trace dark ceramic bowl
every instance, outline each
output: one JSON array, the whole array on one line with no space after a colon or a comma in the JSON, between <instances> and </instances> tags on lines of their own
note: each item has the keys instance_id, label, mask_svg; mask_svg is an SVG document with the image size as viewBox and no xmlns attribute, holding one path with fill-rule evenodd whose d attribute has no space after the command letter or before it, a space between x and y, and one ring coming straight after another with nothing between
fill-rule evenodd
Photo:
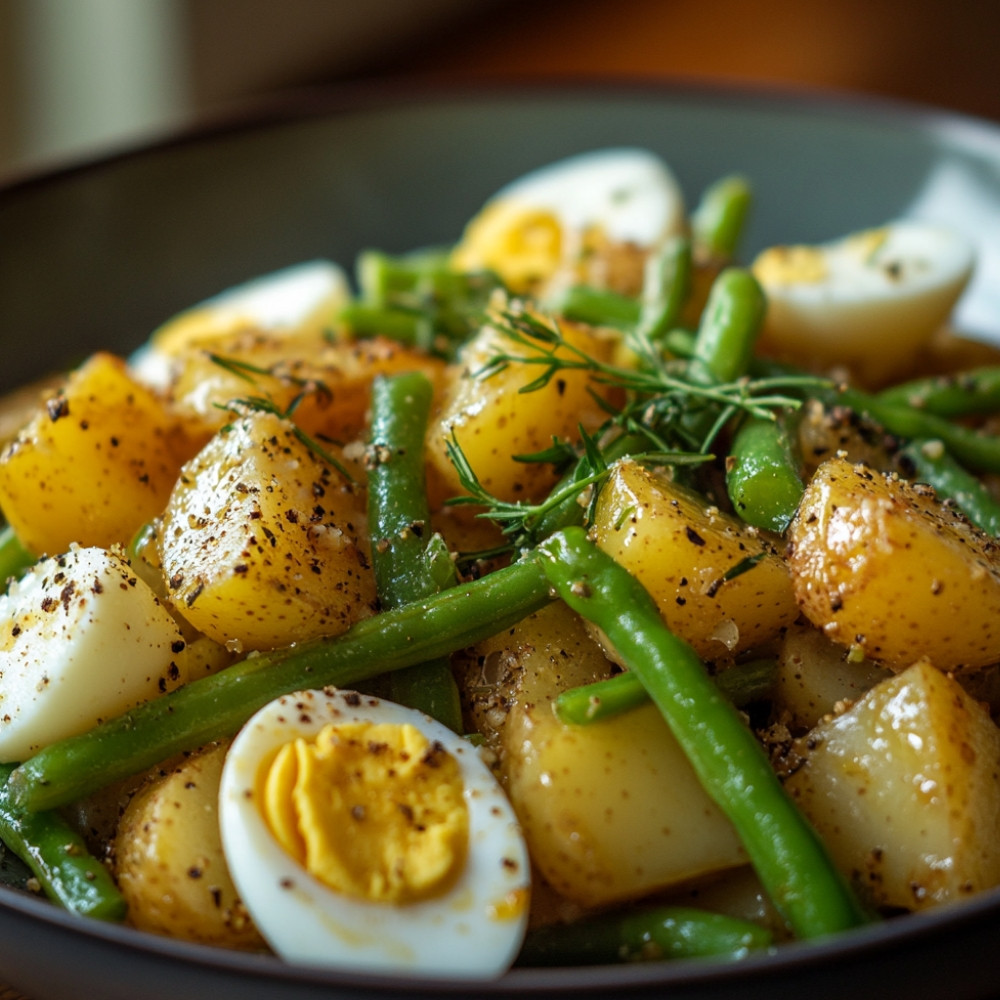
<instances>
[{"instance_id":1,"label":"dark ceramic bowl","mask_svg":"<svg viewBox=\"0 0 1000 1000\"><path fill-rule=\"evenodd\" d=\"M922 109L839 98L652 86L492 89L462 94L334 91L97 162L18 181L0 188L0 336L4 337L0 388L8 389L100 347L127 352L169 315L239 281L291 263L324 256L348 266L365 246L395 251L451 241L488 195L519 173L572 153L609 145L643 145L666 157L690 199L725 172L740 171L752 180L758 199L745 250L750 254L770 243L823 239L906 215L942 220L964 231L978 244L981 267L959 313L960 326L975 335L1000 340L1000 126ZM1000 967L992 950L1000 933L1000 892L988 893L962 906L735 963L697 961L618 968L516 970L493 985L419 985L291 966L274 960L185 945L78 919L12 889L0 889L0 978L38 1000L61 1000L85 993L110 999L198 997L214 1000L382 1000L423 996L556 997L784 998L901 995L954 999L1000 995Z\"/></svg>"}]
</instances>

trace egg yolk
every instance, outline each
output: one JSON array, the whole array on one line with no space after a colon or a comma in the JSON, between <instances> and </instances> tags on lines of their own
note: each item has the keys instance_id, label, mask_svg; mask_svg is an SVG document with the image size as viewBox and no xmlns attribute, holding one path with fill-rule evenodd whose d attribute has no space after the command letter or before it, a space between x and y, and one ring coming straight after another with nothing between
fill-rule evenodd
<instances>
[{"instance_id":1,"label":"egg yolk","mask_svg":"<svg viewBox=\"0 0 1000 1000\"><path fill-rule=\"evenodd\" d=\"M824 253L818 248L806 246L775 246L761 253L755 261L752 269L754 274L763 285L776 286L801 283L819 283L826 279L828 272L827 264Z\"/></svg>"},{"instance_id":2,"label":"egg yolk","mask_svg":"<svg viewBox=\"0 0 1000 1000\"><path fill-rule=\"evenodd\" d=\"M440 744L431 742L413 725L357 723L327 725L313 740L298 739L283 746L262 776L261 802L265 818L280 844L315 877L340 894L373 902L403 904L431 898L447 890L464 866L468 847L468 816L459 764Z\"/></svg>"},{"instance_id":3,"label":"egg yolk","mask_svg":"<svg viewBox=\"0 0 1000 1000\"><path fill-rule=\"evenodd\" d=\"M549 278L557 269L563 259L563 234L559 221L552 212L507 201L500 201L486 207L468 226L462 240L452 253L452 266L461 271L491 270L498 274L507 286L516 293L526 292L534 284Z\"/></svg>"}]
</instances>

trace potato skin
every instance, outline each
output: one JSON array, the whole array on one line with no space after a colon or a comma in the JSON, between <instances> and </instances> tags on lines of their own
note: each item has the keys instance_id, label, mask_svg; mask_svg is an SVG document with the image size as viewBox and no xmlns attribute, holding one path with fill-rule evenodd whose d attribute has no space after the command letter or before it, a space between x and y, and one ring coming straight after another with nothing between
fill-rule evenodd
<instances>
[{"instance_id":1,"label":"potato skin","mask_svg":"<svg viewBox=\"0 0 1000 1000\"><path fill-rule=\"evenodd\" d=\"M800 507L789 528L789 560L796 599L806 617L840 645L856 647L870 658L899 670L925 655L940 669L978 668L1000 661L1000 545L971 525L954 509L941 503L931 491L835 456L822 464L808 485Z\"/></svg>"},{"instance_id":2,"label":"potato skin","mask_svg":"<svg viewBox=\"0 0 1000 1000\"><path fill-rule=\"evenodd\" d=\"M126 544L139 527L162 512L184 459L189 456L189 444L160 399L130 376L124 360L107 353L97 353L69 376L60 390L49 396L43 406L0 456L0 506L22 543L35 554L61 554L73 543L107 548L115 543Z\"/></svg>"},{"instance_id":3,"label":"potato skin","mask_svg":"<svg viewBox=\"0 0 1000 1000\"><path fill-rule=\"evenodd\" d=\"M995 834L1000 824L1000 732L983 707L963 691L957 681L923 661L877 684L864 698L843 714L816 727L798 743L806 762L787 780L786 787L827 844L836 863L874 905L918 910L962 898L1000 883L1000 845Z\"/></svg>"},{"instance_id":4,"label":"potato skin","mask_svg":"<svg viewBox=\"0 0 1000 1000\"><path fill-rule=\"evenodd\" d=\"M787 569L780 557L769 550L758 532L710 505L703 497L630 460L623 460L614 467L597 500L593 529L597 544L639 579L657 603L668 626L708 659L746 650L774 637L798 616ZM750 559L760 560L745 571L726 580L726 574Z\"/></svg>"},{"instance_id":5,"label":"potato skin","mask_svg":"<svg viewBox=\"0 0 1000 1000\"><path fill-rule=\"evenodd\" d=\"M485 671L497 672L497 659L505 663L508 688L497 697L508 704L500 738L501 777L524 830L533 862L544 879L561 897L588 908L638 898L691 879L744 865L747 859L732 825L708 797L656 707L649 705L605 722L581 726L564 725L554 714L552 703L561 690L608 676L611 667L581 622L564 604L555 603L478 648Z\"/></svg>"},{"instance_id":6,"label":"potato skin","mask_svg":"<svg viewBox=\"0 0 1000 1000\"><path fill-rule=\"evenodd\" d=\"M279 408L285 409L304 392L291 418L310 435L322 435L335 441L351 441L364 432L371 401L371 386L374 376L417 370L425 372L436 389L443 376L444 363L387 338L331 343L318 334L303 343L297 340L289 345L287 336L268 334L249 328L231 334L219 342L195 343L185 351L169 389L170 404L192 434L204 441L228 421L227 404L248 395L248 384L239 374L212 359L220 355L229 361L250 363L257 372L252 394L269 396Z\"/></svg>"},{"instance_id":7,"label":"potato skin","mask_svg":"<svg viewBox=\"0 0 1000 1000\"><path fill-rule=\"evenodd\" d=\"M244 950L262 950L266 947L239 899L224 858L218 826L218 786L228 744L216 744L188 758L155 777L133 797L125 809L112 846L112 871L128 905L128 922L139 929L199 943Z\"/></svg>"},{"instance_id":8,"label":"potato skin","mask_svg":"<svg viewBox=\"0 0 1000 1000\"><path fill-rule=\"evenodd\" d=\"M545 372L540 365L515 362L488 376L478 374L497 353L506 352L519 356L544 358L542 351L513 342L502 330L486 325L464 348L459 362L450 366L441 408L432 419L427 438L429 486L436 501L465 493L446 451L453 434L485 489L502 500L526 500L542 498L557 480L551 464L517 462L512 456L534 453L551 447L553 438L577 441L580 425L593 430L605 417L590 393L599 388L586 371L565 369L544 386L529 392L519 391ZM578 349L607 361L616 341L596 331L566 323L559 326L564 338ZM558 356L573 357L568 350L558 349Z\"/></svg>"},{"instance_id":9,"label":"potato skin","mask_svg":"<svg viewBox=\"0 0 1000 1000\"><path fill-rule=\"evenodd\" d=\"M161 561L171 603L191 625L217 642L247 650L277 648L312 637L338 634L374 610L375 584L368 557L363 493L301 442L292 423L271 413L251 412L218 433L183 470L167 506L158 535Z\"/></svg>"}]
</instances>

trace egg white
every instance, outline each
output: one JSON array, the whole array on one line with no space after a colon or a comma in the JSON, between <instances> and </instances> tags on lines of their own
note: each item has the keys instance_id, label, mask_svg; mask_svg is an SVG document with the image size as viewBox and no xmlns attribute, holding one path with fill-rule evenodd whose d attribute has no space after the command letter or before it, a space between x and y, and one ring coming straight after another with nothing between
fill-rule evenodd
<instances>
[{"instance_id":1,"label":"egg white","mask_svg":"<svg viewBox=\"0 0 1000 1000\"><path fill-rule=\"evenodd\" d=\"M426 715L390 702L352 692L329 689L296 693L276 700L258 712L236 736L223 770L219 803L222 842L232 878L259 931L277 953L289 961L374 973L395 973L438 978L488 979L503 973L515 959L526 929L530 882L529 859L514 813L500 786L475 747ZM443 896L401 906L348 899L324 885L281 848L272 834L254 796L259 768L279 747L296 738L313 738L326 724L355 722L413 724L431 741L439 741L459 764L469 818L469 847L466 865L454 884Z\"/></svg>"},{"instance_id":2,"label":"egg white","mask_svg":"<svg viewBox=\"0 0 1000 1000\"><path fill-rule=\"evenodd\" d=\"M330 327L338 310L350 299L349 282L343 269L329 261L315 260L291 266L256 278L228 289L172 318L154 332L147 343L132 356L130 363L136 375L148 384L162 388L169 384L174 356L187 344L196 341L203 344L215 338L221 339L240 327L250 327L262 333L287 339L290 344L297 339L323 335Z\"/></svg>"},{"instance_id":3,"label":"egg white","mask_svg":"<svg viewBox=\"0 0 1000 1000\"><path fill-rule=\"evenodd\" d=\"M62 556L41 559L0 598L0 620L5 638L0 649L0 761L20 761L51 742L89 730L99 722L170 690L184 680L175 660L185 645L175 620L123 557L101 548L75 547Z\"/></svg>"},{"instance_id":4,"label":"egg white","mask_svg":"<svg viewBox=\"0 0 1000 1000\"><path fill-rule=\"evenodd\" d=\"M878 384L898 371L942 327L973 273L975 251L967 239L946 228L914 220L901 220L882 227L807 248L773 248L759 257L753 266L769 301L760 345L766 350L794 361L822 366L845 365L864 383ZM761 264L771 255L788 250L801 256L788 256L789 267L772 269ZM806 263L798 274L795 259Z\"/></svg>"},{"instance_id":5,"label":"egg white","mask_svg":"<svg viewBox=\"0 0 1000 1000\"><path fill-rule=\"evenodd\" d=\"M680 187L673 174L661 159L647 150L631 148L609 148L586 153L561 160L526 174L502 188L491 198L491 203L505 202L553 212L565 229L580 232L591 226L600 226L612 241L654 247L669 236L679 234L686 226L684 200Z\"/></svg>"}]
</instances>

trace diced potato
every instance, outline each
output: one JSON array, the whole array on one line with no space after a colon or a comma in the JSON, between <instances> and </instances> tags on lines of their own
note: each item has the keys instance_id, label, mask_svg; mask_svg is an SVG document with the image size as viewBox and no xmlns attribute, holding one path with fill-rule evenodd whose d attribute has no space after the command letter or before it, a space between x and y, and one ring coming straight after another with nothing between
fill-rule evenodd
<instances>
[{"instance_id":1,"label":"diced potato","mask_svg":"<svg viewBox=\"0 0 1000 1000\"><path fill-rule=\"evenodd\" d=\"M201 943L246 950L263 950L265 946L238 896L224 858L218 824L218 791L227 745L217 745L188 758L166 772L156 776L131 799L122 816L113 845L113 873L128 905L128 922L139 929Z\"/></svg>"},{"instance_id":2,"label":"diced potato","mask_svg":"<svg viewBox=\"0 0 1000 1000\"><path fill-rule=\"evenodd\" d=\"M430 486L439 500L465 493L446 451L453 434L484 488L496 497L509 501L541 498L555 483L556 475L549 463L521 463L512 456L530 454L550 448L554 439L577 441L580 425L593 430L605 417L590 393L599 388L586 371L565 369L542 387L526 393L519 390L544 374L544 365L516 361L490 375L478 374L501 351L520 357L545 358L541 349L519 344L494 326L487 326L465 346L459 363L451 367L443 405L432 421L428 433L428 454ZM563 323L560 328L567 342L591 355L607 360L614 348L615 339L583 327ZM567 349L557 350L558 357L572 357Z\"/></svg>"},{"instance_id":3,"label":"diced potato","mask_svg":"<svg viewBox=\"0 0 1000 1000\"><path fill-rule=\"evenodd\" d=\"M552 702L561 690L608 676L610 667L582 624L563 604L554 604L478 649L485 667L495 658L505 659L514 684L505 696L510 702L502 733L501 758L505 785L523 827L533 861L547 883L564 898L586 907L640 897L704 874L746 864L746 858L735 830L705 793L657 709L651 704L610 721L577 727L562 724L553 713Z\"/></svg>"},{"instance_id":4,"label":"diced potato","mask_svg":"<svg viewBox=\"0 0 1000 1000\"><path fill-rule=\"evenodd\" d=\"M186 465L164 513L159 539L161 560L170 601L191 625L217 642L245 650L281 647L315 636L338 634L373 611L376 590L367 552L365 507L362 493L299 438L292 423L267 412L253 411L218 433L192 461Z\"/></svg>"},{"instance_id":5,"label":"diced potato","mask_svg":"<svg viewBox=\"0 0 1000 1000\"><path fill-rule=\"evenodd\" d=\"M891 674L865 658L856 660L841 646L834 643L813 627L797 624L790 627L782 639L778 656L773 695L775 713L795 732L811 729L826 716L841 710L861 697L873 686Z\"/></svg>"},{"instance_id":6,"label":"diced potato","mask_svg":"<svg viewBox=\"0 0 1000 1000\"><path fill-rule=\"evenodd\" d=\"M852 462L862 462L874 468L887 470L893 467L888 446L889 440L882 430L859 420L853 412L842 408L827 409L820 401L812 400L806 404L797 423L797 444L807 478L826 460L839 455Z\"/></svg>"},{"instance_id":7,"label":"diced potato","mask_svg":"<svg viewBox=\"0 0 1000 1000\"><path fill-rule=\"evenodd\" d=\"M208 347L193 347L183 356L183 363L169 389L171 404L192 435L206 438L232 418L226 408L231 402L251 396L266 396L283 412L297 400L291 415L295 422L310 434L342 442L354 440L366 427L371 399L371 382L376 375L418 370L426 373L437 390L443 379L444 363L386 338L346 342L329 343L317 337L311 349L291 353L284 339L248 328Z\"/></svg>"},{"instance_id":8,"label":"diced potato","mask_svg":"<svg viewBox=\"0 0 1000 1000\"><path fill-rule=\"evenodd\" d=\"M924 661L878 684L850 710L813 730L800 744L806 762L788 781L786 786L829 847L836 863L876 905L917 910L967 896L1000 883L1000 747L1000 732L984 709L953 680Z\"/></svg>"},{"instance_id":9,"label":"diced potato","mask_svg":"<svg viewBox=\"0 0 1000 1000\"><path fill-rule=\"evenodd\" d=\"M789 576L782 560L768 549L759 533L709 504L703 497L628 459L617 464L603 487L596 506L594 528L597 544L641 581L657 603L668 626L709 659L751 648L773 637L798 616Z\"/></svg>"},{"instance_id":10,"label":"diced potato","mask_svg":"<svg viewBox=\"0 0 1000 1000\"><path fill-rule=\"evenodd\" d=\"M106 548L115 543L126 544L139 527L162 512L189 446L158 397L131 377L123 360L107 353L97 353L68 377L62 389L49 397L42 408L0 455L0 507L22 543L35 554L65 552L71 543Z\"/></svg>"},{"instance_id":11,"label":"diced potato","mask_svg":"<svg viewBox=\"0 0 1000 1000\"><path fill-rule=\"evenodd\" d=\"M954 508L941 503L931 491L835 457L823 463L809 484L789 531L789 560L796 597L806 617L838 643L859 648L867 656L898 669L925 655L941 670L982 667L1000 660L1000 548L997 541L970 525Z\"/></svg>"}]
</instances>

